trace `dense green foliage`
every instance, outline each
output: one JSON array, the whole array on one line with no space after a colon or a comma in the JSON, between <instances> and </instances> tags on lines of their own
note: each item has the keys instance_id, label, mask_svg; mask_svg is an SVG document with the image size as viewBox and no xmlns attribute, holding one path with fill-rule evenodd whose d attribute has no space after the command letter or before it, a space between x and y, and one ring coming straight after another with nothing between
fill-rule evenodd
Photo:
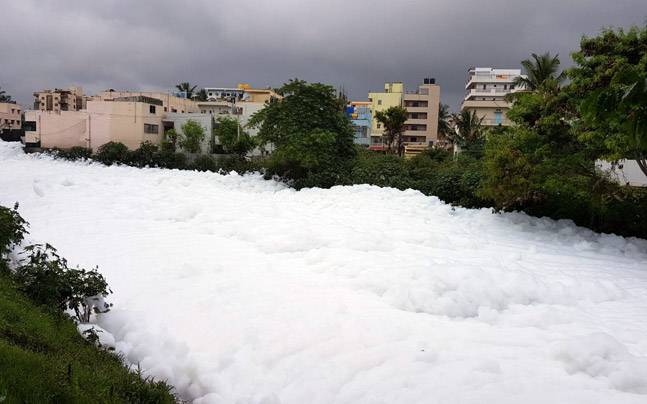
<instances>
[{"instance_id":1,"label":"dense green foliage","mask_svg":"<svg viewBox=\"0 0 647 404\"><path fill-rule=\"evenodd\" d=\"M56 251L50 246L37 246L28 250L29 258L14 270L9 270L6 253L18 246L24 237L27 224L15 209L0 207L0 248L2 252L0 278L0 397L4 403L77 403L97 402L108 403L171 403L175 401L166 383L143 379L140 374L130 372L118 357L107 351L99 349L91 342L80 335L73 321L61 310L69 307L77 311L77 316L82 317L81 308L85 302L83 297L107 292L105 281L97 272L68 268L63 258L51 255Z\"/></svg>"},{"instance_id":2,"label":"dense green foliage","mask_svg":"<svg viewBox=\"0 0 647 404\"><path fill-rule=\"evenodd\" d=\"M266 106L252 117L248 125L259 129L258 139L260 146L271 145L275 148L267 164L267 177L276 175L291 182L297 188L308 186L331 186L337 183L346 183L355 152L353 141L353 133L350 122L343 112L345 106L337 95L333 87L318 83L308 83L298 80L291 80L277 91L284 98L271 100Z\"/></svg>"},{"instance_id":3,"label":"dense green foliage","mask_svg":"<svg viewBox=\"0 0 647 404\"><path fill-rule=\"evenodd\" d=\"M122 143L118 142L111 142L101 145L94 157L98 161L102 162L103 164L110 165L118 163L124 164L129 162L129 152L127 146Z\"/></svg>"},{"instance_id":4,"label":"dense green foliage","mask_svg":"<svg viewBox=\"0 0 647 404\"><path fill-rule=\"evenodd\" d=\"M236 120L229 117L221 117L217 119L217 126L215 130L215 135L219 140L225 153L236 154L242 158L255 148L256 144L254 139L246 132Z\"/></svg>"},{"instance_id":5,"label":"dense green foliage","mask_svg":"<svg viewBox=\"0 0 647 404\"><path fill-rule=\"evenodd\" d=\"M606 29L597 37L582 39L579 51L572 54L577 66L568 72L572 82L569 89L576 98L580 100L578 107L581 117L579 134L580 138L597 157L609 160L628 159L636 160L647 177L647 26L641 28L633 27L627 31Z\"/></svg>"}]
</instances>

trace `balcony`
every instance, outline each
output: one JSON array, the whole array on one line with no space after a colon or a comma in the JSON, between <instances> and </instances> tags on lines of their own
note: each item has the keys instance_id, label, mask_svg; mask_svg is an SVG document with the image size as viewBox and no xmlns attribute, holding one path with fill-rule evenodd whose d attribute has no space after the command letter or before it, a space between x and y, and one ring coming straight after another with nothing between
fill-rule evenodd
<instances>
[{"instance_id":1,"label":"balcony","mask_svg":"<svg viewBox=\"0 0 647 404\"><path fill-rule=\"evenodd\" d=\"M510 75L505 76L499 75L471 75L465 85L465 89L467 89L473 84L478 83L485 84L483 83L508 84L512 84L518 76Z\"/></svg>"}]
</instances>

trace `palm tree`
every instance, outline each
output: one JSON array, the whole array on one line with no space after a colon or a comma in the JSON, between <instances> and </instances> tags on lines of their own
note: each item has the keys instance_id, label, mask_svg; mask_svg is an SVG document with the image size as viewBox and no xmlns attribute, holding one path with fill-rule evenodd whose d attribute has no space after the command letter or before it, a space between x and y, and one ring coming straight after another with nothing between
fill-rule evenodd
<instances>
[{"instance_id":1,"label":"palm tree","mask_svg":"<svg viewBox=\"0 0 647 404\"><path fill-rule=\"evenodd\" d=\"M385 140L388 146L388 150L391 151L394 140L396 143L398 153L401 157L403 151L402 142L402 133L404 130L404 125L407 119L407 110L400 106L394 106L382 111L377 111L375 116L378 122L380 122L384 127L384 134Z\"/></svg>"},{"instance_id":2,"label":"palm tree","mask_svg":"<svg viewBox=\"0 0 647 404\"><path fill-rule=\"evenodd\" d=\"M12 97L8 95L6 95L6 92L0 88L0 102L10 102L12 101Z\"/></svg>"},{"instance_id":3,"label":"palm tree","mask_svg":"<svg viewBox=\"0 0 647 404\"><path fill-rule=\"evenodd\" d=\"M185 92L188 99L191 99L194 92L197 86L193 86L188 82L183 82L175 86L180 92Z\"/></svg>"},{"instance_id":4,"label":"palm tree","mask_svg":"<svg viewBox=\"0 0 647 404\"><path fill-rule=\"evenodd\" d=\"M454 126L454 130L450 130L448 133L448 137L456 144L462 148L475 143L482 139L484 134L484 127L482 126L482 122L485 116L479 118L476 113L476 111L462 110L460 113L451 115Z\"/></svg>"},{"instance_id":5,"label":"palm tree","mask_svg":"<svg viewBox=\"0 0 647 404\"><path fill-rule=\"evenodd\" d=\"M560 83L566 79L565 72L558 73L560 64L559 55L552 56L547 52L541 55L531 54L532 59L524 59L521 63L526 73L526 77L521 76L516 79L514 83L516 86L525 87L526 90L535 91L546 85L550 85L551 87L558 88Z\"/></svg>"},{"instance_id":6,"label":"palm tree","mask_svg":"<svg viewBox=\"0 0 647 404\"><path fill-rule=\"evenodd\" d=\"M449 112L449 106L441 103L439 107L438 120L438 134L443 138L448 138L451 136L450 131L452 130L450 122L451 116Z\"/></svg>"}]
</instances>

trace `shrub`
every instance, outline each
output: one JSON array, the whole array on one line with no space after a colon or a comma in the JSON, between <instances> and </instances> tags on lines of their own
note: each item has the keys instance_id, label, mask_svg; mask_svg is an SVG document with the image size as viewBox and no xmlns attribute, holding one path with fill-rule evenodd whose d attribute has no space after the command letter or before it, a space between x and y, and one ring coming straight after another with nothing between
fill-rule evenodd
<instances>
[{"instance_id":1,"label":"shrub","mask_svg":"<svg viewBox=\"0 0 647 404\"><path fill-rule=\"evenodd\" d=\"M178 153L168 150L162 150L154 154L155 165L162 168L173 169L185 169L188 167L186 155L182 153Z\"/></svg>"},{"instance_id":2,"label":"shrub","mask_svg":"<svg viewBox=\"0 0 647 404\"><path fill-rule=\"evenodd\" d=\"M95 156L96 160L102 162L103 164L110 165L117 163L125 164L129 162L129 152L127 147L125 144L118 142L109 142L101 146L100 146Z\"/></svg>"},{"instance_id":3,"label":"shrub","mask_svg":"<svg viewBox=\"0 0 647 404\"><path fill-rule=\"evenodd\" d=\"M141 143L140 147L134 151L130 152L129 160L130 164L139 167L143 167L147 166L152 167L157 165L156 154L159 150L159 146L155 145L149 141L146 141Z\"/></svg>"},{"instance_id":4,"label":"shrub","mask_svg":"<svg viewBox=\"0 0 647 404\"><path fill-rule=\"evenodd\" d=\"M9 271L5 260L6 254L10 253L13 247L20 244L24 240L24 235L28 233L26 229L28 225L26 221L21 217L17 210L19 205L16 203L12 209L0 206L0 273Z\"/></svg>"},{"instance_id":5,"label":"shrub","mask_svg":"<svg viewBox=\"0 0 647 404\"><path fill-rule=\"evenodd\" d=\"M83 159L90 159L92 156L92 149L79 146L75 146L69 149L61 149L55 148L51 150L56 158L60 158L73 161Z\"/></svg>"},{"instance_id":6,"label":"shrub","mask_svg":"<svg viewBox=\"0 0 647 404\"><path fill-rule=\"evenodd\" d=\"M191 169L199 171L210 171L215 172L218 168L216 162L212 156L206 155L202 155L197 157L191 165Z\"/></svg>"},{"instance_id":7,"label":"shrub","mask_svg":"<svg viewBox=\"0 0 647 404\"><path fill-rule=\"evenodd\" d=\"M80 268L69 268L65 259L59 256L55 248L48 244L42 245L37 244L26 247L25 250L29 255L16 270L13 276L20 290L33 301L37 304L61 311L69 309L74 311L79 322L88 322L91 312L106 312L110 306L104 303L97 306L95 302L102 303L102 299L96 297L103 297L111 293L104 278L96 269L88 270Z\"/></svg>"},{"instance_id":8,"label":"shrub","mask_svg":"<svg viewBox=\"0 0 647 404\"><path fill-rule=\"evenodd\" d=\"M193 120L187 120L182 126L182 136L179 144L186 152L191 153L201 153L201 144L205 137L204 128L197 122Z\"/></svg>"}]
</instances>

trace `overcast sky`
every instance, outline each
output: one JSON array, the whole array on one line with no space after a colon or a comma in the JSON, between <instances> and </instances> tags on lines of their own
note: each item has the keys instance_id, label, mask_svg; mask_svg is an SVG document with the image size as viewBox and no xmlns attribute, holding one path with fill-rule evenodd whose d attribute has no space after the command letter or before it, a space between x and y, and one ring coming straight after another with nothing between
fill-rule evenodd
<instances>
[{"instance_id":1,"label":"overcast sky","mask_svg":"<svg viewBox=\"0 0 647 404\"><path fill-rule=\"evenodd\" d=\"M343 86L352 99L366 99L368 91L381 89L384 81L404 81L411 89L425 77L435 77L440 85L442 101L456 108L461 101L468 66L519 67L519 62L533 52L559 53L565 66L570 63L570 52L576 48L582 34L596 34L603 26L626 27L632 24L643 24L647 15L647 0L235 0L78 0L0 0L3 18L0 24L0 86L25 106L31 104L33 90L80 85L90 94L107 88L141 90L168 89L185 80L200 86L235 86L239 81L258 86L278 86L293 77Z\"/></svg>"}]
</instances>

